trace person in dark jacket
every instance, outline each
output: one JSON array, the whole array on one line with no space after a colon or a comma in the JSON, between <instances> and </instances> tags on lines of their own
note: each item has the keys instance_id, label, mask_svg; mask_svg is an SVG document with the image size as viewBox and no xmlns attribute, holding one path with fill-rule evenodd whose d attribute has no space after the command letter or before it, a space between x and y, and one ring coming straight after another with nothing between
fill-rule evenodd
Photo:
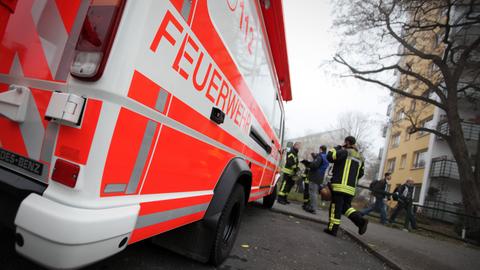
<instances>
[{"instance_id":1,"label":"person in dark jacket","mask_svg":"<svg viewBox=\"0 0 480 270\"><path fill-rule=\"evenodd\" d=\"M404 209L406 213L405 221L404 225L405 229L410 230L410 224L412 229L417 229L416 221L413 209L414 182L412 178L408 178L405 183L398 187L398 188L393 195L394 199L398 201L397 205L394 209L390 217L389 222L393 224L396 218L400 211Z\"/></svg>"},{"instance_id":2,"label":"person in dark jacket","mask_svg":"<svg viewBox=\"0 0 480 270\"><path fill-rule=\"evenodd\" d=\"M305 167L301 176L303 183L303 197L304 201L303 202L302 209L306 210L308 206L310 203L310 194L309 189L310 185L309 176L310 172L310 168L308 165L309 161L307 160L302 160L301 163L304 164L304 168ZM317 154L316 153L312 153L310 154L312 159L316 159L315 158Z\"/></svg>"},{"instance_id":3,"label":"person in dark jacket","mask_svg":"<svg viewBox=\"0 0 480 270\"><path fill-rule=\"evenodd\" d=\"M310 199L308 204L304 208L304 210L310 213L315 214L318 206L318 197L320 186L323 184L325 173L329 165L326 155L328 154L326 152L327 148L324 144L318 149L320 150L319 154L315 155L312 162L305 161L301 161L309 168L308 180L309 178L309 197Z\"/></svg>"},{"instance_id":4,"label":"person in dark jacket","mask_svg":"<svg viewBox=\"0 0 480 270\"><path fill-rule=\"evenodd\" d=\"M330 206L328 227L323 231L331 235L336 236L340 223L342 213L349 218L358 228L358 233L361 235L367 231L368 220L363 217L360 212L351 207L352 200L355 194L357 181L364 175L364 159L355 146L356 140L353 136L347 136L342 147L336 147L330 150L327 155L327 160L333 164L333 174L331 180L332 198Z\"/></svg>"},{"instance_id":5,"label":"person in dark jacket","mask_svg":"<svg viewBox=\"0 0 480 270\"><path fill-rule=\"evenodd\" d=\"M299 169L298 164L299 163L298 158L298 153L301 146L301 142L295 142L291 150L287 153L287 157L285 165L282 169L282 176L283 180L281 184L279 194L278 192L278 197L277 201L281 204L289 204L287 197L290 191L294 184L293 176L297 173Z\"/></svg>"},{"instance_id":6,"label":"person in dark jacket","mask_svg":"<svg viewBox=\"0 0 480 270\"><path fill-rule=\"evenodd\" d=\"M382 180L372 182L371 187L370 185L374 198L375 196L375 203L369 207L360 210L363 216L368 214L373 211L377 211L380 212L381 219L381 223L385 225L387 222L386 204L386 200L390 197L387 192L388 182L391 178L391 173L388 172L383 175L385 176Z\"/></svg>"}]
</instances>

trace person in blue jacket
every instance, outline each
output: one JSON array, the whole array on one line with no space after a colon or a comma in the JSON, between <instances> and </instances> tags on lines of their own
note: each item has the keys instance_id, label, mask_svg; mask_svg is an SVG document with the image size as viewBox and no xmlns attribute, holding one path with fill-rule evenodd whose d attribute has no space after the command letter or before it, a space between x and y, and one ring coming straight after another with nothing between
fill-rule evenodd
<instances>
[{"instance_id":1,"label":"person in blue jacket","mask_svg":"<svg viewBox=\"0 0 480 270\"><path fill-rule=\"evenodd\" d=\"M310 213L315 214L318 206L318 196L321 185L323 184L325 173L329 165L326 152L327 148L324 144L318 149L320 150L319 154L315 155L313 161L310 162L305 160L302 161L309 170L308 176L309 184L309 195L310 199L308 204L302 209Z\"/></svg>"}]
</instances>

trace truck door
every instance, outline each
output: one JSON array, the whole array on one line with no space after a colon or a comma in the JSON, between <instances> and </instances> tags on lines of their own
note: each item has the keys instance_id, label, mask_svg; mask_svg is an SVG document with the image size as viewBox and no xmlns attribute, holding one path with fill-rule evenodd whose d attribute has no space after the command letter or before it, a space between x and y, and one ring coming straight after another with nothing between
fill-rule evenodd
<instances>
[{"instance_id":1,"label":"truck door","mask_svg":"<svg viewBox=\"0 0 480 270\"><path fill-rule=\"evenodd\" d=\"M56 137L58 130L58 125L45 119L45 114L53 91L57 90L66 84L75 47L90 1L86 0L71 0L67 1L49 0L0 0L0 167L4 167L43 182L47 182L50 164ZM35 89L30 85L40 86Z\"/></svg>"}]
</instances>

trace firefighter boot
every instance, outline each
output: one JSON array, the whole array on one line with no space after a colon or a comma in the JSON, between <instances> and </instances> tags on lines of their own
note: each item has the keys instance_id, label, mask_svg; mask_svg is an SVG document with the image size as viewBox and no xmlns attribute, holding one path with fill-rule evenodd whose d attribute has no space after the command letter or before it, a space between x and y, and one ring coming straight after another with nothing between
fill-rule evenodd
<instances>
[{"instance_id":1,"label":"firefighter boot","mask_svg":"<svg viewBox=\"0 0 480 270\"><path fill-rule=\"evenodd\" d=\"M277 200L278 202L279 203L283 205L289 204L288 203L286 196L287 195L279 195Z\"/></svg>"},{"instance_id":2,"label":"firefighter boot","mask_svg":"<svg viewBox=\"0 0 480 270\"><path fill-rule=\"evenodd\" d=\"M363 218L360 212L359 211L355 211L349 215L349 219L358 227L358 232L361 236L362 235L366 232L368 224L368 219Z\"/></svg>"},{"instance_id":3,"label":"firefighter boot","mask_svg":"<svg viewBox=\"0 0 480 270\"><path fill-rule=\"evenodd\" d=\"M307 211L307 210L309 207L309 201L305 201L302 205L302 209L306 211Z\"/></svg>"},{"instance_id":4,"label":"firefighter boot","mask_svg":"<svg viewBox=\"0 0 480 270\"><path fill-rule=\"evenodd\" d=\"M309 204L304 204L302 207L304 211L305 211L312 214L316 214L315 208L314 210Z\"/></svg>"},{"instance_id":5,"label":"firefighter boot","mask_svg":"<svg viewBox=\"0 0 480 270\"><path fill-rule=\"evenodd\" d=\"M337 232L338 232L339 225L335 224L332 226L330 226L324 229L324 232L335 237L337 236Z\"/></svg>"}]
</instances>

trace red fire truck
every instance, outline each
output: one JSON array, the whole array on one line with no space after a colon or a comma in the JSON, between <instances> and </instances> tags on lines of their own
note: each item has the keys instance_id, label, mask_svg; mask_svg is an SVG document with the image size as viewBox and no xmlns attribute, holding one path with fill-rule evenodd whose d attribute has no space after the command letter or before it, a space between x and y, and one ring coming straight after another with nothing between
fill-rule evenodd
<instances>
[{"instance_id":1,"label":"red fire truck","mask_svg":"<svg viewBox=\"0 0 480 270\"><path fill-rule=\"evenodd\" d=\"M121 251L128 245L149 238L158 244L198 260L219 265L228 256L236 237L245 204L262 198L265 206L271 207L276 199L275 187L281 154L284 124L283 101L291 100L291 94L283 19L282 2L277 0L0 0L0 221L14 230L16 252L48 268L65 269L82 267Z\"/></svg>"}]
</instances>

